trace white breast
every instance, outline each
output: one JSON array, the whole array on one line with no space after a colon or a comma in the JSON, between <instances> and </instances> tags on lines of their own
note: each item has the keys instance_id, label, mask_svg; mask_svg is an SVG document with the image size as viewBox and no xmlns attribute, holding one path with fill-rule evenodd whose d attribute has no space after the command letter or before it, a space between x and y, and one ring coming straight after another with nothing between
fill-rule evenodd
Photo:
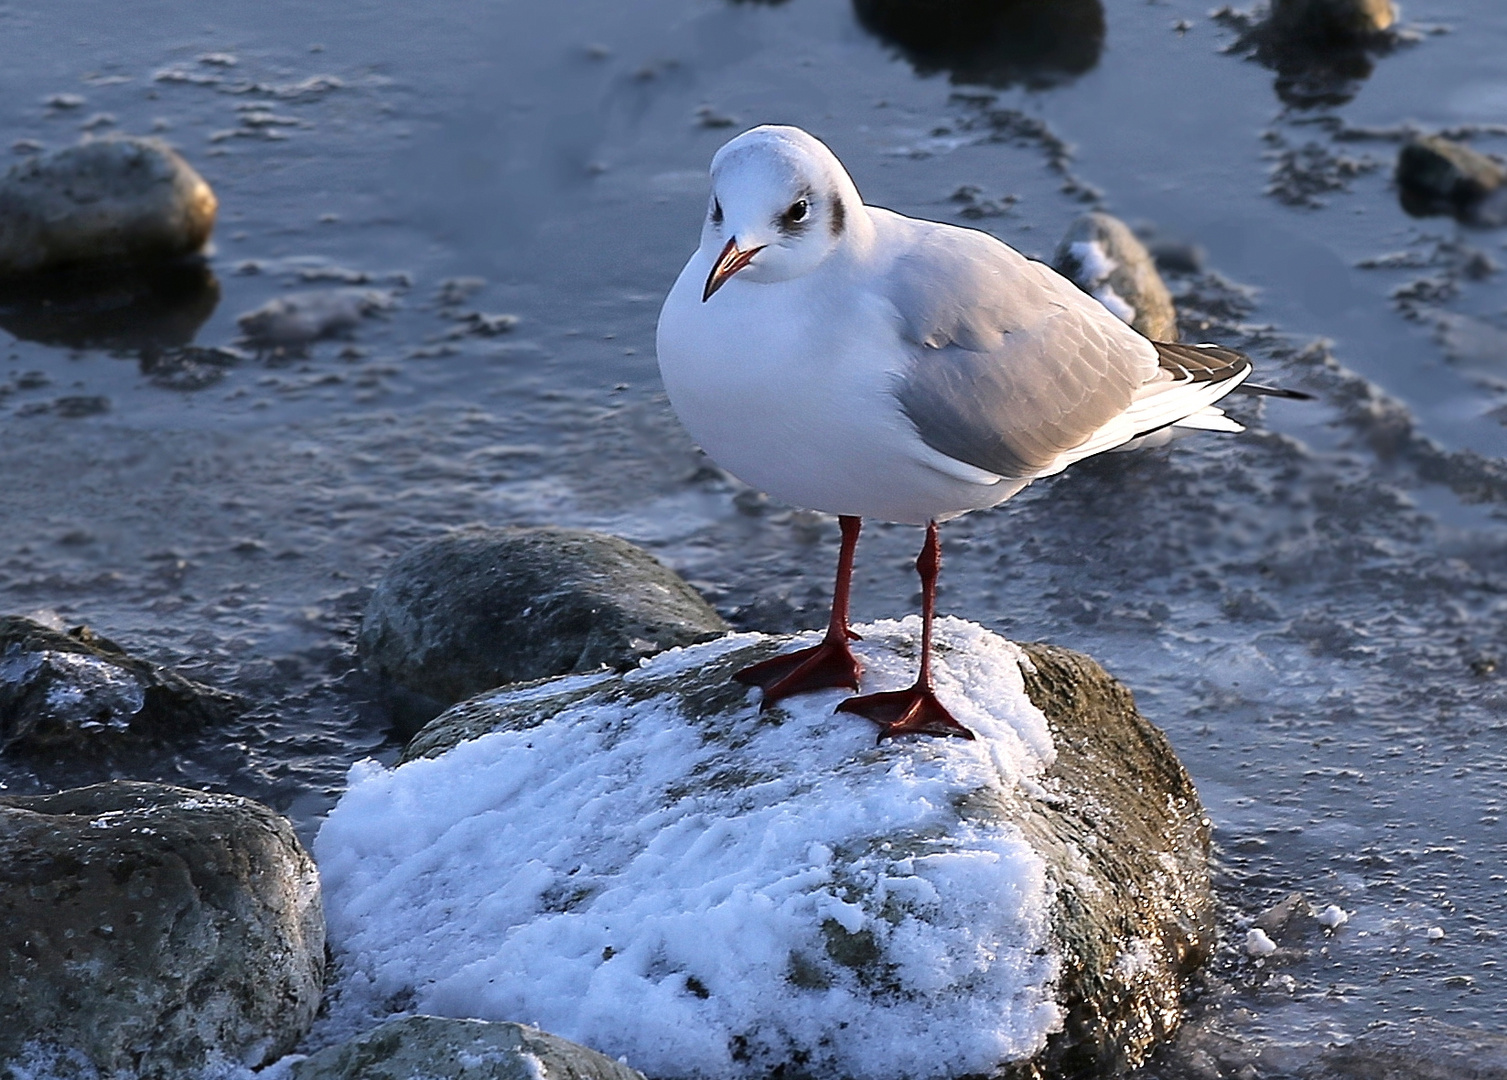
<instances>
[{"instance_id":1,"label":"white breast","mask_svg":"<svg viewBox=\"0 0 1507 1080\"><path fill-rule=\"evenodd\" d=\"M694 439L722 468L781 501L818 511L918 524L998 503L1025 485L1020 481L1004 481L945 458L925 445L902 413L892 393L893 380L906 360L893 314L882 299L843 280L843 267L828 267L788 282L762 283L732 279L706 303L700 298L711 260L699 251L686 266L661 311L658 334L658 363L673 408Z\"/></svg>"}]
</instances>

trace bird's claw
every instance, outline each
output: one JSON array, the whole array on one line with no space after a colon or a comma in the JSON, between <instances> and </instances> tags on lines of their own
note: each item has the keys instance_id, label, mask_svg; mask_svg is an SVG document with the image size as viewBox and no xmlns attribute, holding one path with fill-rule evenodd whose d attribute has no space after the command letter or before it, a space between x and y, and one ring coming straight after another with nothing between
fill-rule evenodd
<instances>
[{"instance_id":1,"label":"bird's claw","mask_svg":"<svg viewBox=\"0 0 1507 1080\"><path fill-rule=\"evenodd\" d=\"M803 693L835 688L858 689L862 666L844 639L829 636L817 645L772 658L739 670L731 678L746 685L758 686L764 691L760 709L766 709L784 698Z\"/></svg>"},{"instance_id":2,"label":"bird's claw","mask_svg":"<svg viewBox=\"0 0 1507 1080\"><path fill-rule=\"evenodd\" d=\"M921 734L958 737L973 740L976 736L970 729L956 721L940 702L931 688L919 684L904 690L877 693L850 698L839 705L837 711L858 714L881 725L878 741L906 734Z\"/></svg>"}]
</instances>

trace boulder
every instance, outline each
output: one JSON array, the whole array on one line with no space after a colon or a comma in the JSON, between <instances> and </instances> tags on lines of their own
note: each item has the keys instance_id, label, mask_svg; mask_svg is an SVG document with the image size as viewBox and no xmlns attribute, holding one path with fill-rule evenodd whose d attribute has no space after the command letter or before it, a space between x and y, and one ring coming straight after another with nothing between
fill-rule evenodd
<instances>
[{"instance_id":1,"label":"boulder","mask_svg":"<svg viewBox=\"0 0 1507 1080\"><path fill-rule=\"evenodd\" d=\"M321 1051L293 1065L291 1080L433 1080L644 1080L641 1073L590 1049L518 1023L499 1023L418 1015L390 1021L350 1042Z\"/></svg>"},{"instance_id":2,"label":"boulder","mask_svg":"<svg viewBox=\"0 0 1507 1080\"><path fill-rule=\"evenodd\" d=\"M1053 256L1053 267L1143 335L1155 341L1174 342L1178 340L1177 318L1171 295L1146 247L1122 221L1103 212L1084 214L1072 224Z\"/></svg>"},{"instance_id":3,"label":"boulder","mask_svg":"<svg viewBox=\"0 0 1507 1080\"><path fill-rule=\"evenodd\" d=\"M446 706L502 684L603 668L624 669L663 649L718 637L729 629L713 609L677 575L634 544L605 534L554 528L465 529L419 546L401 556L377 585L365 609L357 648L364 665L408 690Z\"/></svg>"},{"instance_id":4,"label":"boulder","mask_svg":"<svg viewBox=\"0 0 1507 1080\"><path fill-rule=\"evenodd\" d=\"M0 796L0 1067L50 1052L87 1063L104 1075L169 1080L219 1062L257 1067L287 1053L310 1027L322 994L325 958L319 882L316 869L286 820L252 800L155 784L118 781L41 796Z\"/></svg>"},{"instance_id":5,"label":"boulder","mask_svg":"<svg viewBox=\"0 0 1507 1080\"><path fill-rule=\"evenodd\" d=\"M526 1019L662 1077L735 1078L797 1073L879 1080L1134 1068L1178 1024L1184 980L1210 953L1215 921L1207 868L1208 824L1191 783L1164 737L1136 712L1131 695L1088 658L1047 645L1017 646L960 619L938 620L935 673L942 699L978 740L907 737L878 744L872 723L834 711L840 690L789 699L761 713L756 694L729 680L733 671L792 646L793 639L747 633L660 654L627 674L601 672L500 690L465 702L432 721L393 770L363 762L314 844L325 882L332 941L351 980L341 990L442 1015ZM919 619L860 626L865 691L902 686L914 676Z\"/></svg>"},{"instance_id":6,"label":"boulder","mask_svg":"<svg viewBox=\"0 0 1507 1080\"><path fill-rule=\"evenodd\" d=\"M1507 224L1507 166L1471 148L1439 136L1416 136L1400 150L1395 176L1404 210L1414 215L1451 214L1471 223L1490 225Z\"/></svg>"},{"instance_id":7,"label":"boulder","mask_svg":"<svg viewBox=\"0 0 1507 1080\"><path fill-rule=\"evenodd\" d=\"M0 182L0 280L79 263L141 263L175 259L194 254L206 244L216 219L217 199L208 184L179 155L160 140L115 136L90 140L61 151L28 157L11 168Z\"/></svg>"},{"instance_id":8,"label":"boulder","mask_svg":"<svg viewBox=\"0 0 1507 1080\"><path fill-rule=\"evenodd\" d=\"M88 752L122 742L158 738L224 720L244 711L245 703L238 697L195 682L126 653L121 647L81 625L65 633L20 616L0 616L0 749L65 749Z\"/></svg>"},{"instance_id":9,"label":"boulder","mask_svg":"<svg viewBox=\"0 0 1507 1080\"><path fill-rule=\"evenodd\" d=\"M1361 39L1380 34L1390 29L1396 21L1396 14L1391 0L1272 0L1267 25L1274 34L1330 41Z\"/></svg>"}]
</instances>

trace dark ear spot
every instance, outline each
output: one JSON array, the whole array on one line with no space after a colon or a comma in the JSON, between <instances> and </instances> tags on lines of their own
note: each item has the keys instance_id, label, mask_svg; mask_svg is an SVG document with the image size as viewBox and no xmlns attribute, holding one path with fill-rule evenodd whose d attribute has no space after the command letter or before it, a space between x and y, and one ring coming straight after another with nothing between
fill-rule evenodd
<instances>
[{"instance_id":1,"label":"dark ear spot","mask_svg":"<svg viewBox=\"0 0 1507 1080\"><path fill-rule=\"evenodd\" d=\"M831 204L830 227L833 238L841 235L845 227L845 208L840 195L834 195Z\"/></svg>"}]
</instances>

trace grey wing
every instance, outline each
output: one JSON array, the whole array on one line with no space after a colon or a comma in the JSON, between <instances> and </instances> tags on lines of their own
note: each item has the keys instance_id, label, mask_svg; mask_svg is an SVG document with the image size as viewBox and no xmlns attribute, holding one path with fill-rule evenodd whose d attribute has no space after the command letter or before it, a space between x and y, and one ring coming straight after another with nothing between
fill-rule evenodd
<instances>
[{"instance_id":1,"label":"grey wing","mask_svg":"<svg viewBox=\"0 0 1507 1080\"><path fill-rule=\"evenodd\" d=\"M949 457L1007 478L1036 476L1129 407L1140 388L1158 374L1157 348L1049 268L1031 261L984 233L929 223L909 223L912 233L895 259L886 283L909 355L893 392L925 444Z\"/></svg>"}]
</instances>

